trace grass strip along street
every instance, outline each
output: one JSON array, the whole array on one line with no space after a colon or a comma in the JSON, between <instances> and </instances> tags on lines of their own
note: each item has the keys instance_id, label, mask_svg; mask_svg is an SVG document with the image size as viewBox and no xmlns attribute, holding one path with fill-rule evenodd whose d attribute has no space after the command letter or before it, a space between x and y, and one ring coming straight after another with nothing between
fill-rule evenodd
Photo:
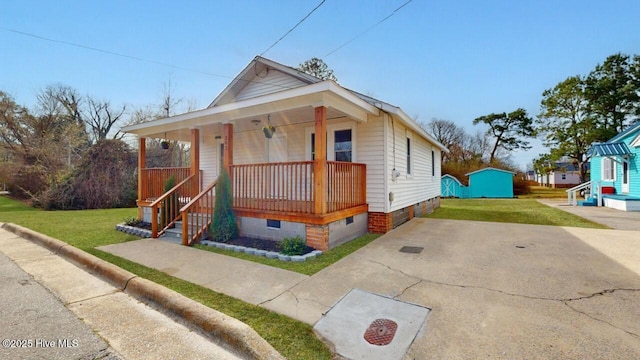
<instances>
[{"instance_id":1,"label":"grass strip along street","mask_svg":"<svg viewBox=\"0 0 640 360\"><path fill-rule=\"evenodd\" d=\"M116 265L139 276L155 282L214 309L237 319L249 325L287 359L331 359L331 352L315 335L311 326L265 309L186 281L176 278L164 273L96 249L100 246L135 240L140 238L114 230L115 224L122 222L124 218L136 215L137 209L118 209L71 211L44 211L35 209L0 195L0 222L11 222L58 239Z\"/></svg>"}]
</instances>

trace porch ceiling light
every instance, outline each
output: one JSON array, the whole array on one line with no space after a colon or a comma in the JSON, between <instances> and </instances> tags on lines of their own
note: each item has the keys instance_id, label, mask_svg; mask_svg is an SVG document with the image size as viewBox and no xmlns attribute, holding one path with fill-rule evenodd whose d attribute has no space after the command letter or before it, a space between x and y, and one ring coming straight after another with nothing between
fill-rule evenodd
<instances>
[{"instance_id":1,"label":"porch ceiling light","mask_svg":"<svg viewBox=\"0 0 640 360\"><path fill-rule=\"evenodd\" d=\"M258 119L254 119L250 121L256 126L261 123L261 120Z\"/></svg>"}]
</instances>

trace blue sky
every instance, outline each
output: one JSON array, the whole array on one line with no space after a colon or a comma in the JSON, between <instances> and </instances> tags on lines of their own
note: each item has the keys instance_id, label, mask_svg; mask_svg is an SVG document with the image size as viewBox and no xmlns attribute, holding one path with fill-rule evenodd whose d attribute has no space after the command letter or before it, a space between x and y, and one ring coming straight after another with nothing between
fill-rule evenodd
<instances>
[{"instance_id":1,"label":"blue sky","mask_svg":"<svg viewBox=\"0 0 640 360\"><path fill-rule=\"evenodd\" d=\"M371 27L403 4L406 0L372 1L327 0L313 14L263 56L293 67L312 57L323 58L344 86L371 95L398 106L422 122L437 118L452 120L472 133L481 128L471 125L474 118L494 112L510 112L522 106L531 116L538 115L541 93L569 76L587 73L613 53L640 54L640 1L539 0L535 1L439 1L413 0L388 19L335 52L331 52ZM0 18L0 90L10 93L21 105L34 106L36 92L48 85L60 83L76 88L80 93L111 101L115 105L125 103L135 107L159 103L164 84L170 81L176 96L195 103L197 108L203 108L257 55L262 53L318 4L322 0L242 1L33 1L4 1ZM199 71L189 71L126 58L20 35L6 29L19 31ZM545 149L535 140L531 151L512 153L514 160L523 168Z\"/></svg>"}]
</instances>

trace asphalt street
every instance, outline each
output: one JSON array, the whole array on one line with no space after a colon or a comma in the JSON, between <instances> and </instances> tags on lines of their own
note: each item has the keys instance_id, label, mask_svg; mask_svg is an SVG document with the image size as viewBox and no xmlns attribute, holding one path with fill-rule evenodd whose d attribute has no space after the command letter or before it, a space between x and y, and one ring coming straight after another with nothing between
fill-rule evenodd
<instances>
[{"instance_id":1,"label":"asphalt street","mask_svg":"<svg viewBox=\"0 0 640 360\"><path fill-rule=\"evenodd\" d=\"M0 339L2 343L0 350L0 359L107 359L114 360L122 358L99 337L93 333L92 329L79 319L52 293L35 280L1 252L0 255Z\"/></svg>"}]
</instances>

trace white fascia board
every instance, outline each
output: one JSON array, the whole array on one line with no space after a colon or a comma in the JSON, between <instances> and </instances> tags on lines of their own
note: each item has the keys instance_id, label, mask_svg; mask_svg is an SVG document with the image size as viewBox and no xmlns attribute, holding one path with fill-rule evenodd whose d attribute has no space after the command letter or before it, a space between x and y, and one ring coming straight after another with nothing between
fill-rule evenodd
<instances>
[{"instance_id":1,"label":"white fascia board","mask_svg":"<svg viewBox=\"0 0 640 360\"><path fill-rule=\"evenodd\" d=\"M367 113L378 115L377 108L349 92L332 81L324 81L322 82L253 98L165 118L123 127L121 131L141 135L194 127L207 124L228 122L239 118L243 118L269 112L283 111L306 105L320 105L334 108L362 121L367 121Z\"/></svg>"},{"instance_id":2,"label":"white fascia board","mask_svg":"<svg viewBox=\"0 0 640 360\"><path fill-rule=\"evenodd\" d=\"M381 108L385 111L396 116L414 131L416 132L433 144L437 146L441 151L448 153L449 151L445 146L438 141L432 136L423 129L410 117L404 112L401 108L382 103Z\"/></svg>"},{"instance_id":3,"label":"white fascia board","mask_svg":"<svg viewBox=\"0 0 640 360\"><path fill-rule=\"evenodd\" d=\"M630 144L630 146L635 147L640 147L640 133Z\"/></svg>"}]
</instances>

